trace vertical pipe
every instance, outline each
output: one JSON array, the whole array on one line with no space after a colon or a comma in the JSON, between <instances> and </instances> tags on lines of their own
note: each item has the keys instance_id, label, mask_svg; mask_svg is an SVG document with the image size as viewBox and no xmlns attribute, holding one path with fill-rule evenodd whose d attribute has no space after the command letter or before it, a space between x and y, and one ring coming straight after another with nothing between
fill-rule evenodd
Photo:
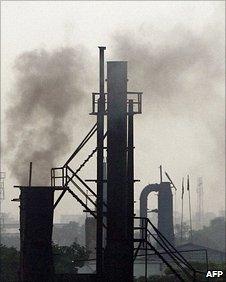
<instances>
[{"instance_id":1,"label":"vertical pipe","mask_svg":"<svg viewBox=\"0 0 226 282\"><path fill-rule=\"evenodd\" d=\"M64 168L63 166L62 171L62 187L64 187L65 181Z\"/></svg>"},{"instance_id":2,"label":"vertical pipe","mask_svg":"<svg viewBox=\"0 0 226 282\"><path fill-rule=\"evenodd\" d=\"M148 228L147 223L147 219L145 219L145 282L147 282L147 239L148 241L147 234L147 230Z\"/></svg>"},{"instance_id":3,"label":"vertical pipe","mask_svg":"<svg viewBox=\"0 0 226 282\"><path fill-rule=\"evenodd\" d=\"M182 207L181 220L181 239L180 237L181 241L180 239L182 245L183 237L183 197L182 199Z\"/></svg>"},{"instance_id":4,"label":"vertical pipe","mask_svg":"<svg viewBox=\"0 0 226 282\"><path fill-rule=\"evenodd\" d=\"M176 224L176 220L177 208L177 200L176 196L177 198L176 190L174 190L174 216L175 222Z\"/></svg>"},{"instance_id":5,"label":"vertical pipe","mask_svg":"<svg viewBox=\"0 0 226 282\"><path fill-rule=\"evenodd\" d=\"M156 183L157 184L148 184L142 191L140 195L140 218L141 216L140 223L140 227L144 227L144 220L143 222L142 218L147 218L147 211L148 199L148 195L152 192L159 192L159 189L160 185ZM144 232L143 234L141 230L140 233L140 238L143 239L144 239Z\"/></svg>"},{"instance_id":6,"label":"vertical pipe","mask_svg":"<svg viewBox=\"0 0 226 282\"><path fill-rule=\"evenodd\" d=\"M96 235L97 239L96 252L96 270L97 274L101 276L102 275L103 253L102 247L103 235L103 153L104 137L103 139L104 133L104 114L105 110L104 83L104 51L107 47L99 47L99 54L100 58L99 65L99 84L100 96L98 100L97 124L97 224Z\"/></svg>"},{"instance_id":7,"label":"vertical pipe","mask_svg":"<svg viewBox=\"0 0 226 282\"><path fill-rule=\"evenodd\" d=\"M87 207L88 205L88 190L86 188L86 200L85 203ZM86 219L88 215L88 214L86 211Z\"/></svg>"},{"instance_id":8,"label":"vertical pipe","mask_svg":"<svg viewBox=\"0 0 226 282\"><path fill-rule=\"evenodd\" d=\"M181 199L182 203L181 210L181 237L180 235L181 239L180 237L181 243L182 245L183 235L183 229L182 231L183 225L183 204L184 190L184 177L182 180L182 190Z\"/></svg>"},{"instance_id":9,"label":"vertical pipe","mask_svg":"<svg viewBox=\"0 0 226 282\"><path fill-rule=\"evenodd\" d=\"M31 183L32 173L32 162L30 162L29 175L29 187L31 187Z\"/></svg>"},{"instance_id":10,"label":"vertical pipe","mask_svg":"<svg viewBox=\"0 0 226 282\"><path fill-rule=\"evenodd\" d=\"M162 165L160 165L159 169L160 167L160 183L162 183Z\"/></svg>"},{"instance_id":11,"label":"vertical pipe","mask_svg":"<svg viewBox=\"0 0 226 282\"><path fill-rule=\"evenodd\" d=\"M100 97L102 98L104 95L104 50L106 50L106 47L99 47L99 60L100 58L99 65L99 85Z\"/></svg>"},{"instance_id":12,"label":"vertical pipe","mask_svg":"<svg viewBox=\"0 0 226 282\"><path fill-rule=\"evenodd\" d=\"M53 186L53 168L51 168L51 186Z\"/></svg>"},{"instance_id":13,"label":"vertical pipe","mask_svg":"<svg viewBox=\"0 0 226 282\"><path fill-rule=\"evenodd\" d=\"M127 236L129 252L132 253L133 251L134 245L133 241L134 237L134 127L133 120L134 116L133 109L133 100L129 100L128 111L128 140L127 144L128 148L127 155ZM130 260L130 267L133 267L133 258L132 256L127 258ZM133 273L133 269L131 269L129 273Z\"/></svg>"},{"instance_id":14,"label":"vertical pipe","mask_svg":"<svg viewBox=\"0 0 226 282\"><path fill-rule=\"evenodd\" d=\"M107 215L106 217L107 211L107 206L106 208L107 203L107 161L104 160L103 167L103 181L104 179L103 188L103 204L105 203L106 205L103 205L103 221L104 225L107 226ZM103 228L103 250L106 246L106 228Z\"/></svg>"},{"instance_id":15,"label":"vertical pipe","mask_svg":"<svg viewBox=\"0 0 226 282\"><path fill-rule=\"evenodd\" d=\"M128 120L128 147L127 164L127 168L128 186L128 216L132 217L133 219L134 215L134 139L133 120L133 101L131 100L129 100L129 108L128 115L129 113ZM130 225L131 223L131 217L130 219Z\"/></svg>"},{"instance_id":16,"label":"vertical pipe","mask_svg":"<svg viewBox=\"0 0 226 282\"><path fill-rule=\"evenodd\" d=\"M189 196L189 208L190 224L190 238L192 244L193 241L193 237L192 222L191 209L191 205L190 192L189 177L189 175L187 175L187 188Z\"/></svg>"},{"instance_id":17,"label":"vertical pipe","mask_svg":"<svg viewBox=\"0 0 226 282\"><path fill-rule=\"evenodd\" d=\"M127 62L117 61L107 63L107 77L108 93L107 106L108 110L107 115L107 124L108 128L107 141L107 210L107 243L105 251L105 256L106 276L104 281L113 282L117 281L118 282L133 281L133 273L131 273L132 266L128 260L128 257L133 257L133 251L131 255L128 250L130 250L127 238L127 188L128 184L127 177L127 103Z\"/></svg>"},{"instance_id":18,"label":"vertical pipe","mask_svg":"<svg viewBox=\"0 0 226 282\"><path fill-rule=\"evenodd\" d=\"M128 120L128 146L127 165L127 169L128 185L127 190L128 188L128 193L127 197L128 203L128 211L129 225L130 231L133 231L133 227L134 207L134 131L133 126L134 128L133 121L133 101L129 99L129 108L128 115L129 113Z\"/></svg>"}]
</instances>

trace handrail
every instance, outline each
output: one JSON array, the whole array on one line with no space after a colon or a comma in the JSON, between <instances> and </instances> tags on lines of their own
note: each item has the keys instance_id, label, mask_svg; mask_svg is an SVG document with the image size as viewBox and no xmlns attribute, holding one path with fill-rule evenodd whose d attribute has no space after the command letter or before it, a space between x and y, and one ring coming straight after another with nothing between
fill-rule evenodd
<instances>
[{"instance_id":1,"label":"handrail","mask_svg":"<svg viewBox=\"0 0 226 282\"><path fill-rule=\"evenodd\" d=\"M94 192L93 191L87 184L87 183L82 180L77 174L75 174L71 177L76 177L87 189L90 193L92 193L93 196L97 197L97 194ZM104 201L103 204L106 208L107 206L107 205ZM69 167L68 167L71 172L72 172L72 169Z\"/></svg>"},{"instance_id":2,"label":"handrail","mask_svg":"<svg viewBox=\"0 0 226 282\"><path fill-rule=\"evenodd\" d=\"M186 265L193 271L195 272L196 271L190 263L181 255L178 251L167 239L162 233L160 233L158 229L153 225L149 219L148 220L149 224L151 225L153 229L157 232L158 235L160 235L160 237L164 239L176 253L177 254L179 255L184 262L185 264Z\"/></svg>"},{"instance_id":3,"label":"handrail","mask_svg":"<svg viewBox=\"0 0 226 282\"><path fill-rule=\"evenodd\" d=\"M51 169L51 185L55 185L55 179L58 178L62 178L62 186L66 188L61 193L56 201L53 206L54 210L66 192L67 191L68 191L83 205L81 206L85 207L96 219L96 214L95 216L93 212L90 212L91 211L83 201L79 199L79 197L68 187L67 187L70 182L72 182L77 188L95 207L97 206L95 202L87 195L85 193L82 189L73 179L75 177L84 185L89 192L97 198L97 194L93 192L93 190L77 175L78 173L94 154L97 150L97 148L94 149L91 153L83 162L75 172L69 167L69 163L73 160L76 155L84 146L87 143L97 130L97 123L95 123L95 124L88 133L83 140L62 167L54 168ZM60 177L56 177L55 174L55 170L56 170L61 168L62 172L62 176ZM107 135L107 130L103 136L103 141ZM70 178L68 174L68 173L68 169L72 174ZM103 200L103 204L106 208L107 206L106 204ZM65 173L64 168L65 170L66 168L66 176ZM105 224L104 227L106 228Z\"/></svg>"},{"instance_id":4,"label":"handrail","mask_svg":"<svg viewBox=\"0 0 226 282\"><path fill-rule=\"evenodd\" d=\"M150 234L159 245L169 256L178 267L189 277L193 279L196 279L194 278L196 274L200 272L196 270L178 251L167 239L152 223L148 218L142 217L134 217L134 219L140 219L141 221L141 226L139 227L135 227L135 231L136 230L140 229L142 232L142 236L145 240L146 246L147 246L147 243L155 253L166 263L166 261L164 257L155 248L148 240L148 236L150 236ZM152 227L155 232L157 233L159 240L152 234L148 228L148 223ZM172 268L172 266L170 268L175 274L176 270ZM147 256L147 247L145 248L146 251L146 255L144 256ZM137 249L139 250L141 243L140 243ZM135 256L136 254L137 256L138 252L136 249ZM192 271L193 274L190 273L189 270Z\"/></svg>"},{"instance_id":5,"label":"handrail","mask_svg":"<svg viewBox=\"0 0 226 282\"><path fill-rule=\"evenodd\" d=\"M183 261L184 264L188 266L191 270L195 272L196 271L190 263L181 255L178 251L168 240L163 234L159 232L159 231L148 218L136 217L134 218L136 219L140 219L148 222L154 230L161 238L161 239L163 238L162 242L164 243L164 239L166 241L175 252L175 253L179 255ZM148 229L149 234L152 235L152 234ZM168 246L168 250L171 251L169 248ZM177 258L180 260L178 257ZM155 239L156 241L156 238Z\"/></svg>"},{"instance_id":6,"label":"handrail","mask_svg":"<svg viewBox=\"0 0 226 282\"><path fill-rule=\"evenodd\" d=\"M191 278L193 277L178 261L173 254L174 253L172 253L166 249L164 245L158 241L158 244L162 247L163 251L164 249L166 253L167 251L167 253L178 267L183 271L184 271L185 274ZM150 235L155 239L156 239L151 233ZM147 243L149 243L148 241Z\"/></svg>"},{"instance_id":7,"label":"handrail","mask_svg":"<svg viewBox=\"0 0 226 282\"><path fill-rule=\"evenodd\" d=\"M67 189L69 193L71 193L74 198L76 198L77 201L85 208L89 211L89 213L93 215L94 217L95 218L96 218L96 214L89 208L88 207L88 206L84 204L82 200L80 200L80 198L68 187Z\"/></svg>"},{"instance_id":8,"label":"handrail","mask_svg":"<svg viewBox=\"0 0 226 282\"><path fill-rule=\"evenodd\" d=\"M185 257L181 256L179 252L175 249L174 252L172 252L172 250L165 244L163 240L162 239L163 245L164 243L166 248L163 249L166 250L167 253L167 250L171 253L174 253L174 256L179 260L185 265L193 271L195 271L190 267L191 265L183 258ZM157 240L154 236L150 231L151 230L147 230L148 234L149 234L154 238L156 239L154 240ZM155 235L161 236L161 233L159 232ZM177 257L177 255L178 253L181 257L181 259ZM159 246L160 244L158 240ZM183 262L181 260L182 258Z\"/></svg>"},{"instance_id":9,"label":"handrail","mask_svg":"<svg viewBox=\"0 0 226 282\"><path fill-rule=\"evenodd\" d=\"M83 140L76 149L73 153L65 163L64 166L68 165L72 160L75 156L84 146L94 134L96 132L97 128L97 123L95 123L95 124Z\"/></svg>"},{"instance_id":10,"label":"handrail","mask_svg":"<svg viewBox=\"0 0 226 282\"><path fill-rule=\"evenodd\" d=\"M97 194L88 186L86 182L81 179L77 174L74 174L74 175L86 188L93 196L97 197Z\"/></svg>"},{"instance_id":11,"label":"handrail","mask_svg":"<svg viewBox=\"0 0 226 282\"><path fill-rule=\"evenodd\" d=\"M76 175L82 168L89 160L97 151L97 148L95 148L92 152L87 158L87 160L86 158L83 162L75 172Z\"/></svg>"},{"instance_id":12,"label":"handrail","mask_svg":"<svg viewBox=\"0 0 226 282\"><path fill-rule=\"evenodd\" d=\"M82 190L80 186L76 183L74 182L76 181L72 180L71 181L74 185L87 199L96 207L96 203Z\"/></svg>"},{"instance_id":13,"label":"handrail","mask_svg":"<svg viewBox=\"0 0 226 282\"><path fill-rule=\"evenodd\" d=\"M158 251L152 244L149 243L151 242L147 242L147 243L150 247L162 260L170 269L179 279L181 281L185 281L181 276L171 265Z\"/></svg>"}]
</instances>

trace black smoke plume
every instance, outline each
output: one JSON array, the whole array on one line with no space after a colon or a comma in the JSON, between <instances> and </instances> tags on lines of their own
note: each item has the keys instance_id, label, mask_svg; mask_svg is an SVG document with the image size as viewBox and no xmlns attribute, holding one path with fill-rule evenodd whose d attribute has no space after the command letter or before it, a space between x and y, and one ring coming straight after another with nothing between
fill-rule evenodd
<instances>
[{"instance_id":1,"label":"black smoke plume","mask_svg":"<svg viewBox=\"0 0 226 282\"><path fill-rule=\"evenodd\" d=\"M202 31L190 30L181 26L175 26L172 30L164 31L152 26L141 26L139 30L133 31L128 30L119 32L114 35L115 51L115 57L128 61L129 89L143 91L143 111L142 122L138 120L137 134L141 136L146 129L145 139L136 141L141 143L142 150L150 152L149 165L156 161L154 146L158 148L158 154L159 162L170 160L172 170L172 163L190 172L195 176L200 173L204 178L209 190L216 187L223 192L224 172L224 128L225 124L224 95L224 31L222 21L221 23L203 27ZM185 138L180 130L180 124L184 125L183 132L188 133L189 138ZM146 164L141 159L140 166L141 172ZM174 146L174 140L178 140L179 147ZM153 131L154 124L160 130Z\"/></svg>"},{"instance_id":2,"label":"black smoke plume","mask_svg":"<svg viewBox=\"0 0 226 282\"><path fill-rule=\"evenodd\" d=\"M32 180L32 185L48 185L50 177L50 170L54 165L57 158L66 152L70 143L69 138L74 126L74 121L71 114L77 109L84 97L84 89L82 71L84 67L83 62L83 53L72 48L62 48L51 51L37 50L23 53L15 60L16 83L13 97L6 116L7 122L7 142L8 160L12 174L18 181L20 185L27 185L29 164L32 160L34 170Z\"/></svg>"}]
</instances>

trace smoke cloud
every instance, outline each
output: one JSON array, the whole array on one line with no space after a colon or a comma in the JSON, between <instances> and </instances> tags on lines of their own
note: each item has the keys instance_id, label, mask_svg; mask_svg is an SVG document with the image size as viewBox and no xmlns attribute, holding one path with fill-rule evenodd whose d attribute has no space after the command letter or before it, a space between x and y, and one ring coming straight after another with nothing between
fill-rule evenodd
<instances>
[{"instance_id":1,"label":"smoke cloud","mask_svg":"<svg viewBox=\"0 0 226 282\"><path fill-rule=\"evenodd\" d=\"M137 121L138 125L136 135L140 136L146 132L145 139L137 139L137 145L141 148L143 153L141 158L137 157L137 170L143 175L144 166L155 170L162 161L170 166L171 170L178 176L182 173L191 173L193 177L204 176L205 193L217 198L216 189L224 193L224 127L225 123L224 114L224 31L219 29L217 25L204 28L202 32L197 32L176 26L173 30L165 32L151 27L140 27L139 32L127 30L114 35L115 49L115 56L128 61L129 86L130 90L144 91L142 119Z\"/></svg>"},{"instance_id":2,"label":"smoke cloud","mask_svg":"<svg viewBox=\"0 0 226 282\"><path fill-rule=\"evenodd\" d=\"M217 99L217 102L222 102L223 97L222 92L217 91L220 84L222 85L224 77L224 64L222 60L224 53L223 41L221 35L216 30L211 35L210 31L208 37L203 37L203 34L197 35L188 30L178 27L167 33L159 32L158 39L151 35L152 29L135 35L128 32L115 37L116 47L115 52L118 57L129 61L129 75L134 78L131 81L136 83L131 87L142 88L145 92L144 100L155 109L158 104L164 105L172 111L174 109L174 114L181 113L180 109L184 112L199 108L201 104L204 105L209 105L210 101ZM182 101L184 106L182 109L177 107ZM156 35L156 31L154 29L152 34Z\"/></svg>"},{"instance_id":3,"label":"smoke cloud","mask_svg":"<svg viewBox=\"0 0 226 282\"><path fill-rule=\"evenodd\" d=\"M52 51L38 50L23 53L15 60L16 81L15 92L6 116L7 124L7 141L8 161L12 173L17 179L20 185L27 185L28 181L28 176L29 162L32 161L34 169L32 179L32 185L48 185L50 178L50 170L54 165L54 161L68 150L70 136L74 125L73 114L73 110L78 110L78 107L84 98L84 87L83 83L84 59L82 52L74 49L66 47Z\"/></svg>"}]
</instances>

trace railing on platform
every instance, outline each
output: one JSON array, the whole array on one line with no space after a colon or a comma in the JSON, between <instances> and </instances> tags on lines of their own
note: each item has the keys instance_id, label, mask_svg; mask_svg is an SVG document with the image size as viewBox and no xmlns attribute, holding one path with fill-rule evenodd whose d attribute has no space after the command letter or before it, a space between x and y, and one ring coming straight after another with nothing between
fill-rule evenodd
<instances>
[{"instance_id":1,"label":"railing on platform","mask_svg":"<svg viewBox=\"0 0 226 282\"><path fill-rule=\"evenodd\" d=\"M84 212L88 212L96 218L96 210L97 204L96 205L97 195L92 189L78 174L86 164L94 155L97 151L96 147L77 169L73 170L69 165L73 160L79 152L91 138L95 133L97 129L97 125L95 124L76 149L62 167L55 167L51 169L51 186L61 186L65 188L60 195L54 204L54 208L56 207L66 192L67 191L85 208ZM76 193L70 188L71 184L76 189ZM107 135L107 131L104 135L104 139ZM86 194L87 190L91 195ZM93 199L89 196L94 196L94 199ZM102 204L106 206L105 202ZM77 195L80 193L80 196Z\"/></svg>"},{"instance_id":2,"label":"railing on platform","mask_svg":"<svg viewBox=\"0 0 226 282\"><path fill-rule=\"evenodd\" d=\"M141 114L142 112L142 92L133 92L129 91L131 92L127 92L127 114L129 111L128 112L129 101L132 100L133 102L133 114ZM100 97L100 93L94 92L96 93L92 93L92 113L91 111L90 115L97 115L98 111L98 101ZM105 114L107 114L107 101L108 93L104 93L105 109Z\"/></svg>"},{"instance_id":3,"label":"railing on platform","mask_svg":"<svg viewBox=\"0 0 226 282\"><path fill-rule=\"evenodd\" d=\"M197 281L196 278L198 273L204 273L195 269L189 261L185 259L185 258L167 239L152 223L148 218L137 217L133 218L139 220L140 224L139 226L135 226L133 230L139 230L141 234L141 238L135 238L134 241L140 244L135 248L134 257L134 261L138 255L139 251L143 251L143 255L145 256L145 276L147 280L147 266L148 250L154 251L151 255L155 254L159 258L165 263L176 277L181 281L187 281L187 279L190 281ZM157 245L150 242L151 237ZM150 231L151 228L154 232L154 233Z\"/></svg>"}]
</instances>

